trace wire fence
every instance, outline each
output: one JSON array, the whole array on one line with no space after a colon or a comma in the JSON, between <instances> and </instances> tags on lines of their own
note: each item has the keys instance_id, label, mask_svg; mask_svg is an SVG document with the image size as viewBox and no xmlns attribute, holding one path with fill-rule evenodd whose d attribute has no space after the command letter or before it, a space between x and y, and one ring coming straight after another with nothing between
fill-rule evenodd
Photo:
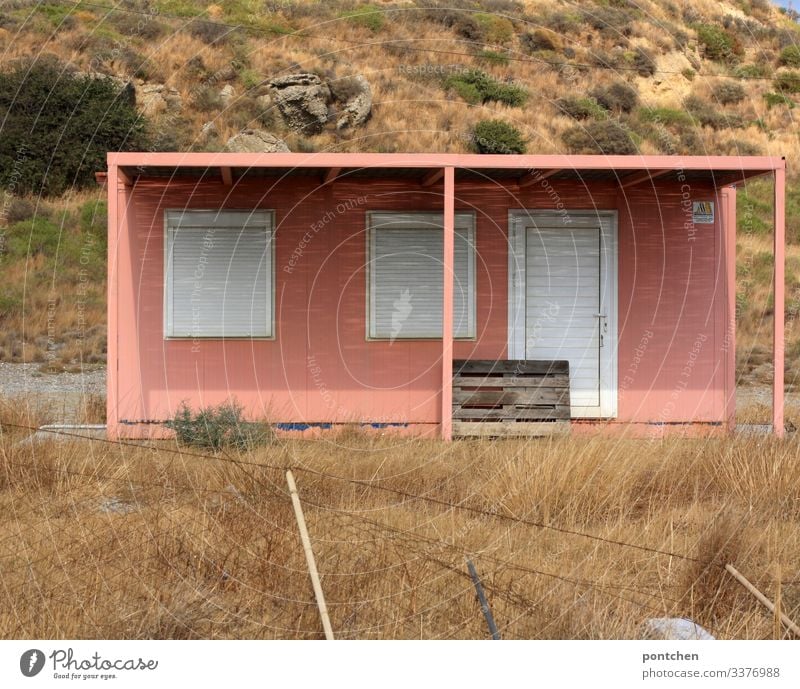
<instances>
[{"instance_id":1,"label":"wire fence","mask_svg":"<svg viewBox=\"0 0 800 689\"><path fill-rule=\"evenodd\" d=\"M381 476L364 481L297 464L288 457L284 465L193 451L166 445L119 441L50 428L43 432L78 442L141 450L115 472L87 468L92 460L83 459L81 468L50 466L14 457L4 450L0 467L0 487L26 490L27 502L21 509L11 502L6 535L0 539L0 556L7 571L28 572L27 577L2 578L2 589L7 601L20 601L25 593L47 599L47 611L94 594L98 585L111 592L113 581L144 576L145 571L214 571L214 588L233 588L271 600L273 605L299 607L297 626L262 623L277 635L316 635L319 631L313 623L314 602L305 583L307 571L299 560L286 561L281 555L258 552L243 533L221 558L224 540L209 533L223 531L226 505L248 513L253 523L295 542L297 537L291 517L291 499L282 481L287 468L336 492L335 485L349 485L376 495L394 495L403 501L373 509L389 519L395 509L421 504L436 510L426 524L435 530L435 519L459 514L490 524L495 521L517 528L549 532L570 541L591 543L622 552L645 554L648 566L655 559L670 558L700 568L698 577L711 569L723 575L725 563L686 553L485 509L466 500L456 501L386 485ZM495 554L490 546L471 550L455 538L426 535L420 523L402 526L366 516L361 509L328 504L317 497L316 485L305 493L302 481L298 482L303 506L311 510L313 547L323 555L320 571L327 585L347 578L367 583L371 577L388 576L389 571L410 582L404 588L376 593L365 591L360 598L332 596L329 603L337 620L343 620L346 636L382 634L381 624L358 626L359 611L398 608L400 600L415 596L421 588L451 591L454 576L463 583L433 607L467 606L477 611L470 595L471 579L463 563L467 557L477 562L485 589L507 619L500 629L505 639L520 633L518 621L535 611L561 586L606 602L592 611L602 615L621 607L658 617L673 616L692 607L692 586L661 583L651 586L625 581L623 573L611 581L528 564ZM164 469L147 463L157 457L203 459L203 466L230 468L257 492L257 500L245 498L235 487L222 485L231 475L211 474L219 488L183 481L125 476L135 470L156 474ZM134 540L135 551L119 551L131 539L122 526L113 526L105 555L98 554L95 534L69 531L85 518L85 512L104 507L108 520L156 504L159 518L145 527L151 531ZM70 498L68 515L51 505L48 491L36 497L38 471L59 481L64 492L83 490L90 483L114 488ZM337 547L345 541L367 553L372 546L395 549L397 556L377 564L364 555L364 570L338 567ZM238 572L234 564L243 552L265 572L280 571L278 578L302 582L289 591L264 587L252 574ZM474 613L443 627L442 636L474 635L479 631ZM153 492L152 500L135 498L128 504L109 503L123 489ZM59 595L46 594L35 572L43 565L49 565L46 589L60 591ZM427 573L417 584L407 572L413 564ZM29 623L22 615L10 635L27 632ZM43 431L32 426L4 423L4 427L35 433ZM721 638L727 632L708 619L703 625ZM408 619L394 616L395 627L407 629ZM172 541L187 540L183 554ZM90 627L100 633L104 626L96 621ZM182 562L190 551L192 560L185 568ZM314 530L324 524L325 537ZM631 569L620 554L623 570ZM780 583L792 587L794 579ZM103 571L101 580L91 577Z\"/></svg>"}]
</instances>

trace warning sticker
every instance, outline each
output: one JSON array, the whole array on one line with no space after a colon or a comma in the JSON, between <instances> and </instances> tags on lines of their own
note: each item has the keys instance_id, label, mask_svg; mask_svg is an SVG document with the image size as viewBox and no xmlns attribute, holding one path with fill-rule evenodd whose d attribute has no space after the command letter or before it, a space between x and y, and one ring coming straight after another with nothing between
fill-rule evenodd
<instances>
[{"instance_id":1,"label":"warning sticker","mask_svg":"<svg viewBox=\"0 0 800 689\"><path fill-rule=\"evenodd\" d=\"M709 224L714 222L714 203L710 201L693 201L693 223L698 224Z\"/></svg>"}]
</instances>

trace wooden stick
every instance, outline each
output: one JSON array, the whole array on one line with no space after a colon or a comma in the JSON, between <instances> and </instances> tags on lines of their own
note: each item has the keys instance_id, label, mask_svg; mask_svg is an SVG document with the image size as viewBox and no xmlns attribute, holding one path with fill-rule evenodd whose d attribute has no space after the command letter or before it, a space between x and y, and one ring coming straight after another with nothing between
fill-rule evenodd
<instances>
[{"instance_id":1,"label":"wooden stick","mask_svg":"<svg viewBox=\"0 0 800 689\"><path fill-rule=\"evenodd\" d=\"M324 631L327 640L334 640L334 636L315 560L298 492L292 470L287 470L286 477L298 526L310 576Z\"/></svg>"},{"instance_id":2,"label":"wooden stick","mask_svg":"<svg viewBox=\"0 0 800 689\"><path fill-rule=\"evenodd\" d=\"M782 600L781 577L780 565L776 565L776 570L775 574L776 578L775 609L773 616L774 633L773 638L779 641L783 636L782 629L780 623L780 617L782 613Z\"/></svg>"},{"instance_id":3,"label":"wooden stick","mask_svg":"<svg viewBox=\"0 0 800 689\"><path fill-rule=\"evenodd\" d=\"M725 569L746 589L774 615L776 614L776 608L774 604L737 570L731 564L726 564ZM800 628L794 622L781 612L777 611L781 621L789 629L800 639Z\"/></svg>"}]
</instances>

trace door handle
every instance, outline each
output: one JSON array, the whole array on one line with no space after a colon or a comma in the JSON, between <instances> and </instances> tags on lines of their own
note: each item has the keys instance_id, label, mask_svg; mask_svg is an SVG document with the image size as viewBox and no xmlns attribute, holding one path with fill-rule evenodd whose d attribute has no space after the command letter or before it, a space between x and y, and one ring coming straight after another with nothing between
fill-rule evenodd
<instances>
[{"instance_id":1,"label":"door handle","mask_svg":"<svg viewBox=\"0 0 800 689\"><path fill-rule=\"evenodd\" d=\"M606 314L602 313L599 313L595 315L599 320L599 337L600 339L599 346L602 347L604 346L605 335L607 334L608 330L608 319Z\"/></svg>"}]
</instances>

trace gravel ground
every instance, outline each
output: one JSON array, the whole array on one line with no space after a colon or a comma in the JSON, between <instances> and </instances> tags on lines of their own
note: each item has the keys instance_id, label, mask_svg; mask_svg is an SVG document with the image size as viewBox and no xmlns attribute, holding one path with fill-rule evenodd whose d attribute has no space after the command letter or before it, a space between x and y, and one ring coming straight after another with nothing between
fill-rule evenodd
<instances>
[{"instance_id":1,"label":"gravel ground","mask_svg":"<svg viewBox=\"0 0 800 689\"><path fill-rule=\"evenodd\" d=\"M42 373L39 369L40 363L21 364L0 362L0 395L7 397L14 397L21 394L49 394L56 395L68 393L87 394L104 394L106 387L106 372L104 367L79 373Z\"/></svg>"},{"instance_id":2,"label":"gravel ground","mask_svg":"<svg viewBox=\"0 0 800 689\"><path fill-rule=\"evenodd\" d=\"M79 373L41 373L38 363L23 364L0 362L0 398L34 397L47 403L53 418L52 423L73 423L79 421L79 409L82 397L91 394L105 395L106 387L106 372L104 367Z\"/></svg>"}]
</instances>

